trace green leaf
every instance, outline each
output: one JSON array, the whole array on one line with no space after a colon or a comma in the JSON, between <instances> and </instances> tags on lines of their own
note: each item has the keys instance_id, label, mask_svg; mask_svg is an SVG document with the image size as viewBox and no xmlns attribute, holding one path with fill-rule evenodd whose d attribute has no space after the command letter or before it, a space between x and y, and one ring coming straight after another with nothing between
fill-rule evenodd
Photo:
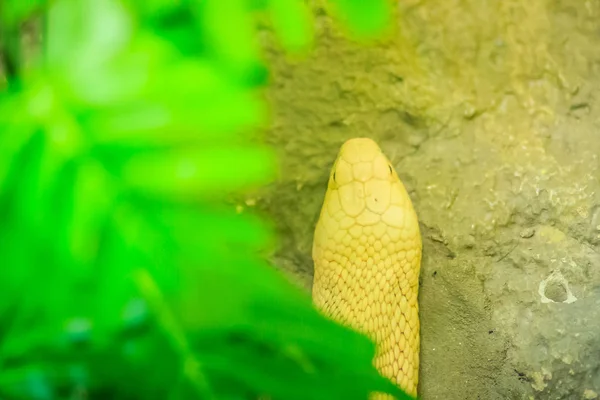
<instances>
[{"instance_id":1,"label":"green leaf","mask_svg":"<svg viewBox=\"0 0 600 400\"><path fill-rule=\"evenodd\" d=\"M65 226L68 234L68 249L74 260L81 265L91 265L96 259L100 248L102 232L107 223L117 190L107 172L100 163L93 159L83 161L78 167L72 189L73 195L73 200L70 214L65 222Z\"/></svg>"},{"instance_id":2,"label":"green leaf","mask_svg":"<svg viewBox=\"0 0 600 400\"><path fill-rule=\"evenodd\" d=\"M333 7L334 14L344 23L349 30L351 34L359 38L363 38L370 39L378 37L383 34L390 25L392 14L392 2L388 0L373 0L369 1L359 0L328 0Z\"/></svg>"},{"instance_id":3,"label":"green leaf","mask_svg":"<svg viewBox=\"0 0 600 400\"><path fill-rule=\"evenodd\" d=\"M4 191L6 190L7 180L14 165L15 160L34 134L33 126L14 126L10 128L6 125L2 124L0 128L0 197L2 196ZM4 113L6 111L1 109L0 113Z\"/></svg>"},{"instance_id":4,"label":"green leaf","mask_svg":"<svg viewBox=\"0 0 600 400\"><path fill-rule=\"evenodd\" d=\"M236 254L245 254L251 257L256 256L259 251L272 248L273 240L273 232L267 228L266 223L256 216L249 214L237 214L230 210L226 210L221 207L212 206L208 207L178 207L174 209L162 204L154 208L155 224L164 227L164 231L175 253L188 253L195 252L206 254L207 259L213 257L222 259L228 256L232 249L236 249Z\"/></svg>"},{"instance_id":5,"label":"green leaf","mask_svg":"<svg viewBox=\"0 0 600 400\"><path fill-rule=\"evenodd\" d=\"M285 49L291 52L304 52L311 48L313 44L313 29L312 25L313 19L309 9L304 0L270 0L269 6L273 25Z\"/></svg>"},{"instance_id":6,"label":"green leaf","mask_svg":"<svg viewBox=\"0 0 600 400\"><path fill-rule=\"evenodd\" d=\"M274 176L275 162L274 156L269 150L259 147L236 147L232 146L184 150L175 150L156 153L141 154L132 158L125 167L123 173L123 179L132 188L156 196L167 198L191 201L195 201L204 198L211 198L215 194L221 194L234 190L246 189L259 184L265 183Z\"/></svg>"},{"instance_id":7,"label":"green leaf","mask_svg":"<svg viewBox=\"0 0 600 400\"><path fill-rule=\"evenodd\" d=\"M0 396L31 398L76 396L76 386L84 384L90 398L207 398L244 399L267 395L274 398L302 399L365 398L369 390L395 390L373 367L374 344L366 338L325 318L312 307L310 296L291 284L283 274L261 260L261 254L272 247L273 234L264 224L221 203L224 194L265 184L275 176L276 166L272 150L241 140L268 121L264 98L254 90L265 83L268 72L261 59L252 12L268 11L285 50L295 53L311 49L313 42L310 11L302 0L147 0L54 0L44 17L44 63L35 66L22 82L3 93L0 102L0 236L0 292L1 361ZM336 0L340 14L358 32L374 34L383 18L384 3ZM43 2L27 1L2 4L2 17L15 23Z\"/></svg>"},{"instance_id":8,"label":"green leaf","mask_svg":"<svg viewBox=\"0 0 600 400\"><path fill-rule=\"evenodd\" d=\"M61 69L64 74L72 75L74 80L84 78L101 65L109 60L125 48L130 41L133 31L131 16L120 2L112 0L55 0L50 5L47 19L46 60L49 67Z\"/></svg>"},{"instance_id":9,"label":"green leaf","mask_svg":"<svg viewBox=\"0 0 600 400\"><path fill-rule=\"evenodd\" d=\"M246 82L260 60L258 44L254 32L254 25L250 15L247 11L246 0L216 0L197 2L197 10L201 29L212 45L213 50L225 69L229 70L234 80Z\"/></svg>"},{"instance_id":10,"label":"green leaf","mask_svg":"<svg viewBox=\"0 0 600 400\"><path fill-rule=\"evenodd\" d=\"M7 0L0 4L0 23L10 27L18 26L22 22L29 17L36 11L40 9L48 3L44 0Z\"/></svg>"}]
</instances>

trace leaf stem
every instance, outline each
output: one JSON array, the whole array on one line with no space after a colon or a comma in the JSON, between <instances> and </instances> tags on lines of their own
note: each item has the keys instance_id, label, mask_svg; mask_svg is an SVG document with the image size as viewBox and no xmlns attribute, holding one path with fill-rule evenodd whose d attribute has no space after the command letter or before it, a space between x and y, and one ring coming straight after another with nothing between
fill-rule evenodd
<instances>
[{"instance_id":1,"label":"leaf stem","mask_svg":"<svg viewBox=\"0 0 600 400\"><path fill-rule=\"evenodd\" d=\"M0 48L0 55L4 68L6 80L10 85L19 78L21 67L22 57L21 46L21 33L20 26L0 26L1 32L0 41L1 39Z\"/></svg>"},{"instance_id":2,"label":"leaf stem","mask_svg":"<svg viewBox=\"0 0 600 400\"><path fill-rule=\"evenodd\" d=\"M183 375L188 380L203 399L216 399L210 387L208 380L201 370L201 364L190 348L189 343L182 328L181 328L166 302L160 289L154 279L146 269L142 268L138 268L133 273L133 280L157 318L160 326L171 340L173 347L182 355L183 361Z\"/></svg>"}]
</instances>

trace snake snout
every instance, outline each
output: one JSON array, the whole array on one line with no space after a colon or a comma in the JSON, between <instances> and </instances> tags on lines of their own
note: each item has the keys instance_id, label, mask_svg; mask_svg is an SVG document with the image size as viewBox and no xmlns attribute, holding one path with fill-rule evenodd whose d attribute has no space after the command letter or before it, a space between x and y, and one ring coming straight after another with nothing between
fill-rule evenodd
<instances>
[{"instance_id":1,"label":"snake snout","mask_svg":"<svg viewBox=\"0 0 600 400\"><path fill-rule=\"evenodd\" d=\"M354 138L346 141L340 148L340 157L342 158L351 164L362 162L368 162L373 160L377 155L381 153L381 150L377 143L371 139L367 138Z\"/></svg>"}]
</instances>

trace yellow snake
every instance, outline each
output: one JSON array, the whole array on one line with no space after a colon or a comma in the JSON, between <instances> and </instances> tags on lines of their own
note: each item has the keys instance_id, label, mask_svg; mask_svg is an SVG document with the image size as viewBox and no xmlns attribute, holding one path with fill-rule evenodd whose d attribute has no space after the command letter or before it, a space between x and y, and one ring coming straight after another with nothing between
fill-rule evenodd
<instances>
[{"instance_id":1,"label":"yellow snake","mask_svg":"<svg viewBox=\"0 0 600 400\"><path fill-rule=\"evenodd\" d=\"M315 231L313 245L314 277L312 293L314 303L325 315L370 337L377 346L374 364L381 374L391 380L412 397L417 395L420 341L419 332L420 327L417 298L422 246L417 217L407 192L390 162L373 140L366 138L353 138L344 143L331 170L326 195ZM385 398L383 394L374 394L374 397Z\"/></svg>"}]
</instances>

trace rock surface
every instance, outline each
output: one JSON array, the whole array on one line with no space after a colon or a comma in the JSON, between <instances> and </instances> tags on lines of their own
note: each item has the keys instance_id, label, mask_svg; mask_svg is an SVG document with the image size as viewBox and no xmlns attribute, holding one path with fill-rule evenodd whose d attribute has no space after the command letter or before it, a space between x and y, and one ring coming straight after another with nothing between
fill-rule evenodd
<instances>
[{"instance_id":1,"label":"rock surface","mask_svg":"<svg viewBox=\"0 0 600 400\"><path fill-rule=\"evenodd\" d=\"M393 38L367 47L352 42L317 8L317 49L305 60L284 59L268 31L264 35L273 72L269 98L273 105L274 123L265 136L281 156L281 178L261 194L256 206L275 222L282 242L272 260L310 291L312 276L311 248L314 228L325 192L328 171L342 142L350 137L367 136L376 139L394 164L409 192L420 219L424 245L420 295L422 335L420 394L424 400L443 399L597 399L600 392L600 120L600 90L600 5L599 1L436 0L432 1L401 0Z\"/></svg>"}]
</instances>

